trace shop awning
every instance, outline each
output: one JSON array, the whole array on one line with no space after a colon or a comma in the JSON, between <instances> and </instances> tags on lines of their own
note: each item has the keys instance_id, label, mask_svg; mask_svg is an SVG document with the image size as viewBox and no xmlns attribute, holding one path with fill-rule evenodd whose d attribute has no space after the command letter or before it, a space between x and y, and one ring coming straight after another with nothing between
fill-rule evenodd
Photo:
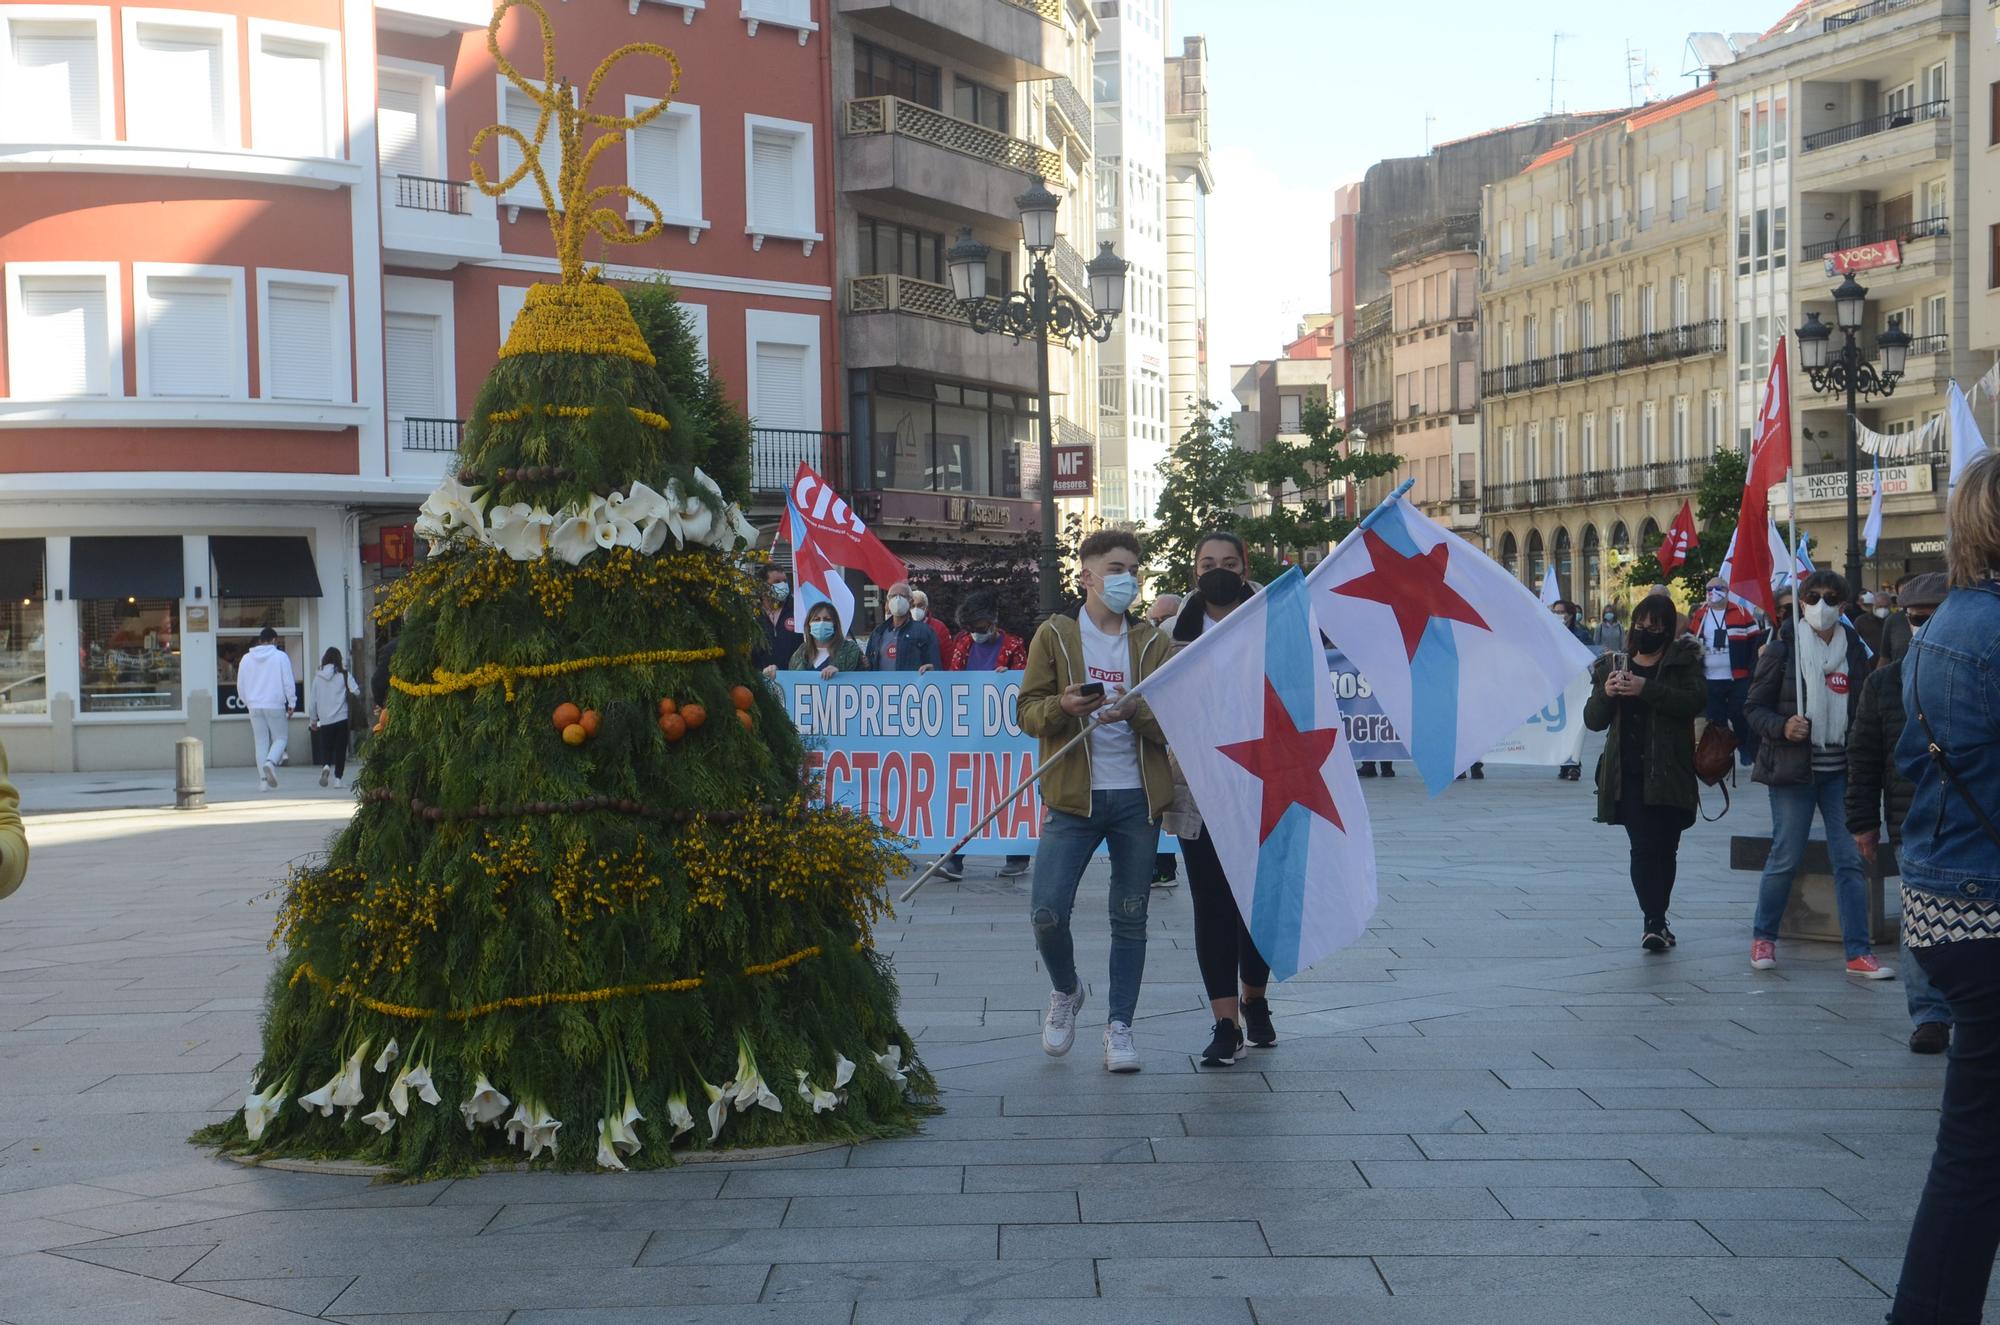
<instances>
[{"instance_id":1,"label":"shop awning","mask_svg":"<svg viewBox=\"0 0 2000 1325\"><path fill-rule=\"evenodd\" d=\"M43 597L45 543L41 538L27 539L0 539L0 601Z\"/></svg>"},{"instance_id":2,"label":"shop awning","mask_svg":"<svg viewBox=\"0 0 2000 1325\"><path fill-rule=\"evenodd\" d=\"M179 599L184 592L183 543L179 536L116 536L108 537L76 537L71 540L70 595L77 600L122 598Z\"/></svg>"},{"instance_id":3,"label":"shop awning","mask_svg":"<svg viewBox=\"0 0 2000 1325\"><path fill-rule=\"evenodd\" d=\"M323 596L308 540L302 536L211 536L210 546L216 577L212 595L218 599L317 598Z\"/></svg>"}]
</instances>

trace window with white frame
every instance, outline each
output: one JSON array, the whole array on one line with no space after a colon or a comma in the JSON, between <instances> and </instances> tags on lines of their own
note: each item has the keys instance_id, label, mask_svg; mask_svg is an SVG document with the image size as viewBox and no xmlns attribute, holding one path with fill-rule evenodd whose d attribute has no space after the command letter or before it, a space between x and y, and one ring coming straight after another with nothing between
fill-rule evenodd
<instances>
[{"instance_id":1,"label":"window with white frame","mask_svg":"<svg viewBox=\"0 0 2000 1325\"><path fill-rule=\"evenodd\" d=\"M1525 429L1525 478L1532 482L1540 477L1541 464L1540 447L1540 422L1529 422Z\"/></svg>"},{"instance_id":2,"label":"window with white frame","mask_svg":"<svg viewBox=\"0 0 2000 1325\"><path fill-rule=\"evenodd\" d=\"M675 101L663 114L627 133L628 180L632 188L649 198L658 208L665 224L688 227L690 240L698 239L700 229L705 228L701 181L700 107ZM627 115L635 115L652 103L642 97L627 96ZM650 213L635 201L630 203L629 214L633 219L650 220Z\"/></svg>"},{"instance_id":3,"label":"window with white frame","mask_svg":"<svg viewBox=\"0 0 2000 1325\"><path fill-rule=\"evenodd\" d=\"M1553 466L1552 475L1556 477L1566 477L1570 474L1569 465L1568 430L1567 418L1559 417L1552 422Z\"/></svg>"},{"instance_id":4,"label":"window with white frame","mask_svg":"<svg viewBox=\"0 0 2000 1325\"><path fill-rule=\"evenodd\" d=\"M1506 274L1511 266L1513 247L1513 226L1504 220L1498 227L1498 246L1497 269L1500 274Z\"/></svg>"},{"instance_id":5,"label":"window with white frame","mask_svg":"<svg viewBox=\"0 0 2000 1325\"><path fill-rule=\"evenodd\" d=\"M1948 214L1947 189L1946 181L1943 177L1925 182L1922 192L1923 219L1934 220L1943 218Z\"/></svg>"},{"instance_id":6,"label":"window with white frame","mask_svg":"<svg viewBox=\"0 0 2000 1325\"><path fill-rule=\"evenodd\" d=\"M1649 335L1657 329L1656 319L1655 286L1650 283L1639 289L1639 311L1640 333Z\"/></svg>"},{"instance_id":7,"label":"window with white frame","mask_svg":"<svg viewBox=\"0 0 2000 1325\"><path fill-rule=\"evenodd\" d=\"M9 263L6 267L6 336L9 387L14 398L41 399L123 395L123 375L118 268L116 263Z\"/></svg>"},{"instance_id":8,"label":"window with white frame","mask_svg":"<svg viewBox=\"0 0 2000 1325\"><path fill-rule=\"evenodd\" d=\"M1578 246L1580 250L1592 248L1597 241L1595 224L1596 216L1593 197L1586 195L1581 198L1579 207Z\"/></svg>"},{"instance_id":9,"label":"window with white frame","mask_svg":"<svg viewBox=\"0 0 2000 1325\"><path fill-rule=\"evenodd\" d=\"M1690 402L1687 396L1678 396L1673 399L1670 420L1670 458L1675 461L1685 461L1689 456Z\"/></svg>"},{"instance_id":10,"label":"window with white frame","mask_svg":"<svg viewBox=\"0 0 2000 1325\"><path fill-rule=\"evenodd\" d=\"M436 80L429 74L411 69L384 67L377 70L377 150L380 173L433 179L437 174Z\"/></svg>"},{"instance_id":11,"label":"window with white frame","mask_svg":"<svg viewBox=\"0 0 2000 1325\"><path fill-rule=\"evenodd\" d=\"M343 151L338 35L333 32L251 19L251 109L250 144L254 151L299 157L342 157Z\"/></svg>"},{"instance_id":12,"label":"window with white frame","mask_svg":"<svg viewBox=\"0 0 2000 1325\"><path fill-rule=\"evenodd\" d=\"M28 142L99 142L112 136L113 120L108 10L79 7L69 12L36 11L44 17L11 16L0 6L0 139Z\"/></svg>"},{"instance_id":13,"label":"window with white frame","mask_svg":"<svg viewBox=\"0 0 2000 1325\"><path fill-rule=\"evenodd\" d=\"M1626 430L1626 406L1616 406L1611 409L1609 423L1609 458L1611 469L1621 470L1627 467Z\"/></svg>"},{"instance_id":14,"label":"window with white frame","mask_svg":"<svg viewBox=\"0 0 2000 1325\"><path fill-rule=\"evenodd\" d=\"M1558 203L1551 210L1551 234L1550 253L1553 258L1560 258L1565 254L1568 226L1568 211L1566 206Z\"/></svg>"},{"instance_id":15,"label":"window with white frame","mask_svg":"<svg viewBox=\"0 0 2000 1325\"><path fill-rule=\"evenodd\" d=\"M1515 478L1514 428L1510 425L1500 428L1499 464L1502 484L1511 484Z\"/></svg>"},{"instance_id":16,"label":"window with white frame","mask_svg":"<svg viewBox=\"0 0 2000 1325\"><path fill-rule=\"evenodd\" d=\"M1711 266L1707 269L1704 318L1712 322L1719 322L1724 318L1723 291L1723 272L1719 266Z\"/></svg>"},{"instance_id":17,"label":"window with white frame","mask_svg":"<svg viewBox=\"0 0 2000 1325\"><path fill-rule=\"evenodd\" d=\"M499 345L504 347L515 320L523 309L527 293L527 287L500 286L498 290L499 314Z\"/></svg>"},{"instance_id":18,"label":"window with white frame","mask_svg":"<svg viewBox=\"0 0 2000 1325\"><path fill-rule=\"evenodd\" d=\"M1530 211L1523 220L1523 239L1522 246L1524 266L1533 266L1536 260L1539 246L1540 218L1539 211Z\"/></svg>"},{"instance_id":19,"label":"window with white frame","mask_svg":"<svg viewBox=\"0 0 2000 1325\"><path fill-rule=\"evenodd\" d=\"M1657 402L1645 401L1640 404L1640 434L1639 438L1640 464L1649 466L1657 462Z\"/></svg>"},{"instance_id":20,"label":"window with white frame","mask_svg":"<svg viewBox=\"0 0 2000 1325\"><path fill-rule=\"evenodd\" d=\"M1723 419L1724 397L1721 390L1710 390L1706 397L1706 412L1704 434L1704 448L1706 454L1713 456L1721 446L1723 434Z\"/></svg>"},{"instance_id":21,"label":"window with white frame","mask_svg":"<svg viewBox=\"0 0 2000 1325\"><path fill-rule=\"evenodd\" d=\"M749 35L756 36L763 24L797 31L800 46L804 45L809 34L819 27L811 18L811 0L741 0L740 16L746 22Z\"/></svg>"},{"instance_id":22,"label":"window with white frame","mask_svg":"<svg viewBox=\"0 0 2000 1325\"><path fill-rule=\"evenodd\" d=\"M386 366L385 392L388 416L392 422L410 419L438 419L445 414L446 345L442 318L436 314L393 311L384 313L384 343Z\"/></svg>"},{"instance_id":23,"label":"window with white frame","mask_svg":"<svg viewBox=\"0 0 2000 1325\"><path fill-rule=\"evenodd\" d=\"M533 143L542 114L541 105L502 76L498 80L501 122L518 132L526 142ZM559 125L551 112L538 152L541 172L552 196L559 190L561 155ZM499 201L510 207L544 208L544 198L533 171L528 171ZM523 151L511 136L499 136L499 179L507 180L523 163Z\"/></svg>"},{"instance_id":24,"label":"window with white frame","mask_svg":"<svg viewBox=\"0 0 2000 1325\"><path fill-rule=\"evenodd\" d=\"M1725 157L1723 148L1713 147L1706 152L1704 211L1713 211L1720 207L1722 201L1725 181Z\"/></svg>"},{"instance_id":25,"label":"window with white frame","mask_svg":"<svg viewBox=\"0 0 2000 1325\"><path fill-rule=\"evenodd\" d=\"M1948 295L1938 294L1926 298L1924 305L1923 333L1927 336L1943 336L1949 331L1948 312Z\"/></svg>"},{"instance_id":26,"label":"window with white frame","mask_svg":"<svg viewBox=\"0 0 2000 1325\"><path fill-rule=\"evenodd\" d=\"M766 237L805 240L807 255L821 236L815 227L815 195L813 165L812 127L809 123L745 115L746 230L753 238L753 249L760 249Z\"/></svg>"},{"instance_id":27,"label":"window with white frame","mask_svg":"<svg viewBox=\"0 0 2000 1325\"><path fill-rule=\"evenodd\" d=\"M1639 196L1637 222L1637 229L1642 232L1651 229L1657 204L1657 172L1649 171L1641 175L1639 182Z\"/></svg>"},{"instance_id":28,"label":"window with white frame","mask_svg":"<svg viewBox=\"0 0 2000 1325\"><path fill-rule=\"evenodd\" d=\"M176 11L124 10L123 57L127 139L178 147L232 149L240 145L235 17Z\"/></svg>"},{"instance_id":29,"label":"window with white frame","mask_svg":"<svg viewBox=\"0 0 2000 1325\"><path fill-rule=\"evenodd\" d=\"M681 315L695 339L701 359L706 363L710 354L709 324L708 309L705 305L682 302L678 306Z\"/></svg>"},{"instance_id":30,"label":"window with white frame","mask_svg":"<svg viewBox=\"0 0 2000 1325\"><path fill-rule=\"evenodd\" d=\"M1688 277L1676 274L1671 281L1672 321L1671 325L1677 328L1689 325L1691 320L1690 294Z\"/></svg>"},{"instance_id":31,"label":"window with white frame","mask_svg":"<svg viewBox=\"0 0 2000 1325\"><path fill-rule=\"evenodd\" d=\"M244 343L244 289L242 268L133 263L138 394L157 397L247 398L247 356Z\"/></svg>"},{"instance_id":32,"label":"window with white frame","mask_svg":"<svg viewBox=\"0 0 2000 1325\"><path fill-rule=\"evenodd\" d=\"M1580 448L1581 472L1585 474L1595 473L1597 469L1596 424L1596 415L1594 411L1583 413L1580 419Z\"/></svg>"},{"instance_id":33,"label":"window with white frame","mask_svg":"<svg viewBox=\"0 0 2000 1325\"><path fill-rule=\"evenodd\" d=\"M1671 169L1671 218L1677 221L1685 218L1688 213L1691 182L1691 166L1689 160L1681 159L1674 162Z\"/></svg>"},{"instance_id":34,"label":"window with white frame","mask_svg":"<svg viewBox=\"0 0 2000 1325\"><path fill-rule=\"evenodd\" d=\"M818 430L821 426L820 341L822 324L817 316L751 309L746 315L746 341L749 383L747 411L756 427Z\"/></svg>"},{"instance_id":35,"label":"window with white frame","mask_svg":"<svg viewBox=\"0 0 2000 1325\"><path fill-rule=\"evenodd\" d=\"M260 268L257 275L260 397L267 399L347 402L352 399L347 278L336 274Z\"/></svg>"}]
</instances>

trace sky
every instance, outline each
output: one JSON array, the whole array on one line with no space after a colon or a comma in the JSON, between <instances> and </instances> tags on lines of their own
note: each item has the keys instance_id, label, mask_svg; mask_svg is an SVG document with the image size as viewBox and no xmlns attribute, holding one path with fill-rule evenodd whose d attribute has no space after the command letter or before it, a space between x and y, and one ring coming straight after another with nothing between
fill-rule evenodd
<instances>
[{"instance_id":1,"label":"sky","mask_svg":"<svg viewBox=\"0 0 2000 1325\"><path fill-rule=\"evenodd\" d=\"M1212 398L1229 402L1228 365L1274 356L1306 314L1328 311L1328 232L1335 189L1385 157L1419 155L1435 144L1547 113L1553 47L1556 108L1577 111L1633 105L1627 75L1663 98L1689 88L1687 36L1698 31L1763 31L1790 7L1790 0L1544 0L1505 6L1477 0L1171 0L1170 49L1178 54L1183 35L1208 37L1210 140L1216 189L1208 208L1208 292ZM1628 72L1627 47L1643 61Z\"/></svg>"}]
</instances>

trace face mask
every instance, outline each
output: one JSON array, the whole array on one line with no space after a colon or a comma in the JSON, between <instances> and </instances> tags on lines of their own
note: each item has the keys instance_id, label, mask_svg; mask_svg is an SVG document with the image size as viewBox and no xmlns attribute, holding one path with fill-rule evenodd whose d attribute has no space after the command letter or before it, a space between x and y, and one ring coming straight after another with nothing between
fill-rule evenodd
<instances>
[{"instance_id":1,"label":"face mask","mask_svg":"<svg viewBox=\"0 0 2000 1325\"><path fill-rule=\"evenodd\" d=\"M1885 619L1890 616L1890 609L1883 607L1878 607L1873 609L1874 616L1880 619Z\"/></svg>"},{"instance_id":2,"label":"face mask","mask_svg":"<svg viewBox=\"0 0 2000 1325\"><path fill-rule=\"evenodd\" d=\"M1237 572L1224 568L1215 568L1203 573L1197 581L1197 587L1205 599L1214 602L1235 602L1240 595L1244 584L1242 576Z\"/></svg>"},{"instance_id":3,"label":"face mask","mask_svg":"<svg viewBox=\"0 0 2000 1325\"><path fill-rule=\"evenodd\" d=\"M1123 615L1136 598L1139 590L1139 583L1136 576L1130 573L1120 573L1102 578L1099 589L1100 598L1104 606L1115 614Z\"/></svg>"},{"instance_id":4,"label":"face mask","mask_svg":"<svg viewBox=\"0 0 2000 1325\"><path fill-rule=\"evenodd\" d=\"M1664 648L1667 641L1666 631L1655 628L1633 628L1630 640L1632 651L1636 653L1649 654Z\"/></svg>"},{"instance_id":5,"label":"face mask","mask_svg":"<svg viewBox=\"0 0 2000 1325\"><path fill-rule=\"evenodd\" d=\"M1726 601L1726 591L1719 589L1713 589L1708 592L1707 597L1709 602L1719 605Z\"/></svg>"},{"instance_id":6,"label":"face mask","mask_svg":"<svg viewBox=\"0 0 2000 1325\"><path fill-rule=\"evenodd\" d=\"M1912 613L1906 613L1906 617L1912 630L1921 630L1930 618L1926 615L1920 615Z\"/></svg>"},{"instance_id":7,"label":"face mask","mask_svg":"<svg viewBox=\"0 0 2000 1325\"><path fill-rule=\"evenodd\" d=\"M892 617L901 617L907 615L910 610L910 601L906 596L896 595L889 598L888 603L888 608Z\"/></svg>"},{"instance_id":8,"label":"face mask","mask_svg":"<svg viewBox=\"0 0 2000 1325\"><path fill-rule=\"evenodd\" d=\"M770 584L770 595L774 601L781 601L788 597L790 592L790 585L786 582L781 581Z\"/></svg>"},{"instance_id":9,"label":"face mask","mask_svg":"<svg viewBox=\"0 0 2000 1325\"><path fill-rule=\"evenodd\" d=\"M972 640L981 645L991 644L998 636L998 632L991 629L976 630L971 633Z\"/></svg>"},{"instance_id":10,"label":"face mask","mask_svg":"<svg viewBox=\"0 0 2000 1325\"><path fill-rule=\"evenodd\" d=\"M1604 615L1603 620L1606 624L1615 625L1617 621L1616 613L1608 612Z\"/></svg>"},{"instance_id":11,"label":"face mask","mask_svg":"<svg viewBox=\"0 0 2000 1325\"><path fill-rule=\"evenodd\" d=\"M910 610L910 615L912 619L918 622L922 622L926 620L928 615L926 607L912 607Z\"/></svg>"},{"instance_id":12,"label":"face mask","mask_svg":"<svg viewBox=\"0 0 2000 1325\"><path fill-rule=\"evenodd\" d=\"M1824 631L1832 627L1839 617L1839 611L1836 605L1822 601L1807 604L1804 609L1804 617L1808 625L1816 631Z\"/></svg>"},{"instance_id":13,"label":"face mask","mask_svg":"<svg viewBox=\"0 0 2000 1325\"><path fill-rule=\"evenodd\" d=\"M811 636L815 641L824 642L831 639L835 633L834 623L823 620L817 620L810 623L808 629Z\"/></svg>"}]
</instances>

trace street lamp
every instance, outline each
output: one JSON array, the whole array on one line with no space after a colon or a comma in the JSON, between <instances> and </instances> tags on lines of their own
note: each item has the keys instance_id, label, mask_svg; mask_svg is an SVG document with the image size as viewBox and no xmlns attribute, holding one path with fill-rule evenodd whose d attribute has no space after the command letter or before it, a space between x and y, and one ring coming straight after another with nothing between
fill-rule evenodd
<instances>
[{"instance_id":1,"label":"street lamp","mask_svg":"<svg viewBox=\"0 0 2000 1325\"><path fill-rule=\"evenodd\" d=\"M1123 309L1128 262L1118 257L1109 242L1102 244L1099 254L1086 265L1091 308L1056 289L1048 269L1048 256L1056 244L1056 216L1061 201L1039 177L1015 201L1031 263L1021 288L998 295L987 294L989 246L976 240L967 226L945 255L952 290L976 333L1004 333L1017 341L1032 337L1037 343L1037 374L1040 421L1041 500L1040 603L1042 620L1059 611L1058 532L1054 492L1053 424L1049 364L1050 340L1066 345L1081 335L1099 342L1106 341Z\"/></svg>"},{"instance_id":2,"label":"street lamp","mask_svg":"<svg viewBox=\"0 0 2000 1325\"><path fill-rule=\"evenodd\" d=\"M1881 357L1880 368L1864 359L1856 337L1864 319L1868 292L1850 272L1832 292L1841 343L1836 352L1832 339L1835 328L1823 324L1818 313L1808 313L1805 323L1795 329L1802 363L1816 392L1845 391L1847 432L1846 465L1847 493L1846 529L1847 537L1846 579L1854 595L1861 591L1861 551L1858 494L1858 403L1862 398L1892 395L1904 371L1911 336L1901 328L1899 318L1892 317L1887 328L1875 338Z\"/></svg>"}]
</instances>

